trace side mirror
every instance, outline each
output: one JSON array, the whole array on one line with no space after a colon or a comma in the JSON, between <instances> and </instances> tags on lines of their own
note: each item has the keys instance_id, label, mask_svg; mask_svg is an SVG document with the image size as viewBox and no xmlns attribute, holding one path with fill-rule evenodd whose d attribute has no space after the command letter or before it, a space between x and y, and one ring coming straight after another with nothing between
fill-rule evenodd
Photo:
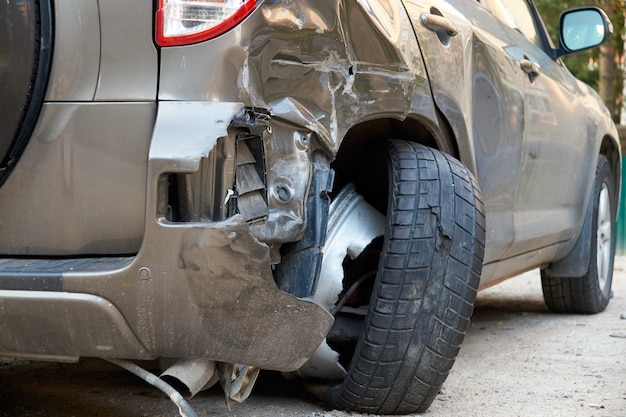
<instances>
[{"instance_id":1,"label":"side mirror","mask_svg":"<svg viewBox=\"0 0 626 417\"><path fill-rule=\"evenodd\" d=\"M560 19L560 29L559 38L560 42L558 54L559 56L592 48L600 45L610 38L613 34L613 27L605 12L599 8L595 7L585 7L570 10L563 12Z\"/></svg>"}]
</instances>

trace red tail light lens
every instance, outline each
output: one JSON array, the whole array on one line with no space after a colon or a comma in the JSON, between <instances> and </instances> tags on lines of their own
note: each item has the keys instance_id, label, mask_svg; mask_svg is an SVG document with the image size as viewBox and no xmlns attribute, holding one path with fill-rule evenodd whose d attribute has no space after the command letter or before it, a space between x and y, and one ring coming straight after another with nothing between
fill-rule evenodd
<instances>
[{"instance_id":1,"label":"red tail light lens","mask_svg":"<svg viewBox=\"0 0 626 417\"><path fill-rule=\"evenodd\" d=\"M257 0L216 0L212 1L196 0L159 0L159 5L156 15L156 41L159 46L174 46L187 45L204 41L218 36L233 28L245 18L254 8Z\"/></svg>"}]
</instances>

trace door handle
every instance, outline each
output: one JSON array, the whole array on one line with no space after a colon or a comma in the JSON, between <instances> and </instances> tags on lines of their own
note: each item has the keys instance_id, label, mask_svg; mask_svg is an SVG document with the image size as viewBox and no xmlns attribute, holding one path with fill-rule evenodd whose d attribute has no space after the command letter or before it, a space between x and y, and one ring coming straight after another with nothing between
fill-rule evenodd
<instances>
[{"instance_id":1,"label":"door handle","mask_svg":"<svg viewBox=\"0 0 626 417\"><path fill-rule=\"evenodd\" d=\"M436 31L441 29L445 30L449 37L453 37L457 35L458 31L456 25L450 20L440 15L433 14L427 13L422 13L419 19L421 24L428 29L432 31Z\"/></svg>"},{"instance_id":2,"label":"door handle","mask_svg":"<svg viewBox=\"0 0 626 417\"><path fill-rule=\"evenodd\" d=\"M526 56L524 56L524 57L520 62L520 66L523 71L531 77L531 81L535 78L540 75L541 72L540 67L538 64L532 61Z\"/></svg>"}]
</instances>

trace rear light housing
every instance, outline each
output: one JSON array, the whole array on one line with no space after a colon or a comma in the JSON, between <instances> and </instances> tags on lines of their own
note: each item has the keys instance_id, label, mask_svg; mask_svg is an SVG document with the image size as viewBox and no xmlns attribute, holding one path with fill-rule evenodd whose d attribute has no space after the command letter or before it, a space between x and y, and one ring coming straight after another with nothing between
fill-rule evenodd
<instances>
[{"instance_id":1,"label":"rear light housing","mask_svg":"<svg viewBox=\"0 0 626 417\"><path fill-rule=\"evenodd\" d=\"M156 15L156 41L159 46L177 46L193 44L211 39L224 33L236 26L256 7L257 0L216 0L212 1L198 0L159 0Z\"/></svg>"}]
</instances>

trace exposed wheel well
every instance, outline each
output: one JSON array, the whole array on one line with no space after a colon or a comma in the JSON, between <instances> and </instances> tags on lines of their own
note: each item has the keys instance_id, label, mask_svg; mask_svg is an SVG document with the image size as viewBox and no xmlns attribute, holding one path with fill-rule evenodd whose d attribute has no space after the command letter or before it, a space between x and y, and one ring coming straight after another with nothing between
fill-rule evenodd
<instances>
[{"instance_id":1,"label":"exposed wheel well","mask_svg":"<svg viewBox=\"0 0 626 417\"><path fill-rule=\"evenodd\" d=\"M440 150L444 147L456 149L456 145L441 146L430 130L420 120L410 119L401 120L391 119L377 119L354 126L345 137L332 165L336 175L332 193L336 193L349 183L354 183L357 191L371 204L382 213L386 213L388 180L387 163L387 152L384 145L388 139L399 139L419 143L432 148Z\"/></svg>"}]
</instances>

